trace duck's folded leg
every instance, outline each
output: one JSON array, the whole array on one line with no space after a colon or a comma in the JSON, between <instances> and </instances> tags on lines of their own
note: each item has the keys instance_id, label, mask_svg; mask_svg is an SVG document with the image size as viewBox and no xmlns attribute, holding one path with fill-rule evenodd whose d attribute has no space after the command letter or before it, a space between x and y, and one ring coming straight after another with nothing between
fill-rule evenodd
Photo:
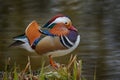
<instances>
[{"instance_id":1,"label":"duck's folded leg","mask_svg":"<svg viewBox=\"0 0 120 80\"><path fill-rule=\"evenodd\" d=\"M57 67L58 69L58 66L54 61L51 56L50 54L49 56L49 60L52 67L56 69Z\"/></svg>"}]
</instances>

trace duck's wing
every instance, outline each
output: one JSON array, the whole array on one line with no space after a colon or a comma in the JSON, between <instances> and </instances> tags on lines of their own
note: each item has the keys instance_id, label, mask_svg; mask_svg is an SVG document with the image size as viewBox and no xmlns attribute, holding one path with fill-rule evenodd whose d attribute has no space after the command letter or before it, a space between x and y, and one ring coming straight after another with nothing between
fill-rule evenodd
<instances>
[{"instance_id":1,"label":"duck's wing","mask_svg":"<svg viewBox=\"0 0 120 80\"><path fill-rule=\"evenodd\" d=\"M70 32L69 31L66 27L65 24L61 23L55 23L51 25L50 26L50 27L46 29L48 30L41 30L42 33L50 36L61 36L66 35Z\"/></svg>"}]
</instances>

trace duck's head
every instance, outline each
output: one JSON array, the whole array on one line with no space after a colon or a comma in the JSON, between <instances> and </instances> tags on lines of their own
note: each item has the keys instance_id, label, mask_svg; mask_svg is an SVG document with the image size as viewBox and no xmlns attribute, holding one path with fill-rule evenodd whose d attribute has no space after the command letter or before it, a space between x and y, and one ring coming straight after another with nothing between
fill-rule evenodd
<instances>
[{"instance_id":1,"label":"duck's head","mask_svg":"<svg viewBox=\"0 0 120 80\"><path fill-rule=\"evenodd\" d=\"M77 30L72 24L72 22L68 17L61 14L59 14L55 16L50 20L42 27L47 28L49 28L51 33L59 35L63 35L66 34L71 30L77 31Z\"/></svg>"}]
</instances>

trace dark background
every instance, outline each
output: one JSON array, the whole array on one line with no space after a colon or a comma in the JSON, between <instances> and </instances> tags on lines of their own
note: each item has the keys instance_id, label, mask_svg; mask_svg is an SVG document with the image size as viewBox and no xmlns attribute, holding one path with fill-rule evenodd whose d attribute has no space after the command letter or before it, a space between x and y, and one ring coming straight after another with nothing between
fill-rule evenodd
<instances>
[{"instance_id":1,"label":"dark background","mask_svg":"<svg viewBox=\"0 0 120 80\"><path fill-rule=\"evenodd\" d=\"M8 48L8 45L12 43L12 37L13 37L22 33L23 33L28 24L33 20L37 20L38 22L41 26L45 24L51 17L59 13L65 14L66 15L70 17L72 21L74 26L78 29L79 33L81 36L81 41L79 47L71 54L76 54L78 55L78 59L82 59L83 63L83 71L82 73L84 77L88 80L93 80L94 73L96 67L96 75L97 79L95 80L120 80L120 0L0 0L0 70L4 70L4 67L9 56L11 59L11 63L17 63L21 68L26 66L27 60L27 56L31 56L31 60L32 68L35 69L40 68L40 67L42 60L46 60L47 63L49 61L45 58L29 52L23 49L17 48ZM69 59L70 55L66 55L68 56L63 56L61 61L61 57L59 57L55 60L58 62L63 63Z\"/></svg>"}]
</instances>

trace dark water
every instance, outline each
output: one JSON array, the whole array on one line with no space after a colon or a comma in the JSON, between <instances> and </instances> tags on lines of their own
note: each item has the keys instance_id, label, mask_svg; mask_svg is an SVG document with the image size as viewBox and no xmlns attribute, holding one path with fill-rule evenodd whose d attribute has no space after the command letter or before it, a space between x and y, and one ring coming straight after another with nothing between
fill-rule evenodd
<instances>
[{"instance_id":1,"label":"dark water","mask_svg":"<svg viewBox=\"0 0 120 80\"><path fill-rule=\"evenodd\" d=\"M16 62L18 64L22 67L24 67L27 62L27 56L29 55L31 58L32 68L36 69L40 67L42 60L46 60L45 59L35 54L30 53L23 49L17 48L8 48L8 44L12 43L12 38L13 37L22 33L23 33L28 24L33 20L37 20L41 25L45 24L51 17L59 13L63 13L71 18L73 23L77 28L78 29L81 36L81 41L79 47L72 53L76 53L79 57L78 58L83 60L83 76L88 80L93 80L94 73L95 71L95 66L96 68L96 75L97 79L95 80L120 80L120 1L118 0L7 0L0 0L0 70L3 70L7 59L10 57L12 62ZM64 63L65 60L69 58L70 55L66 55L68 56L64 56L64 61L63 59L62 61L60 56L58 62Z\"/></svg>"}]
</instances>

